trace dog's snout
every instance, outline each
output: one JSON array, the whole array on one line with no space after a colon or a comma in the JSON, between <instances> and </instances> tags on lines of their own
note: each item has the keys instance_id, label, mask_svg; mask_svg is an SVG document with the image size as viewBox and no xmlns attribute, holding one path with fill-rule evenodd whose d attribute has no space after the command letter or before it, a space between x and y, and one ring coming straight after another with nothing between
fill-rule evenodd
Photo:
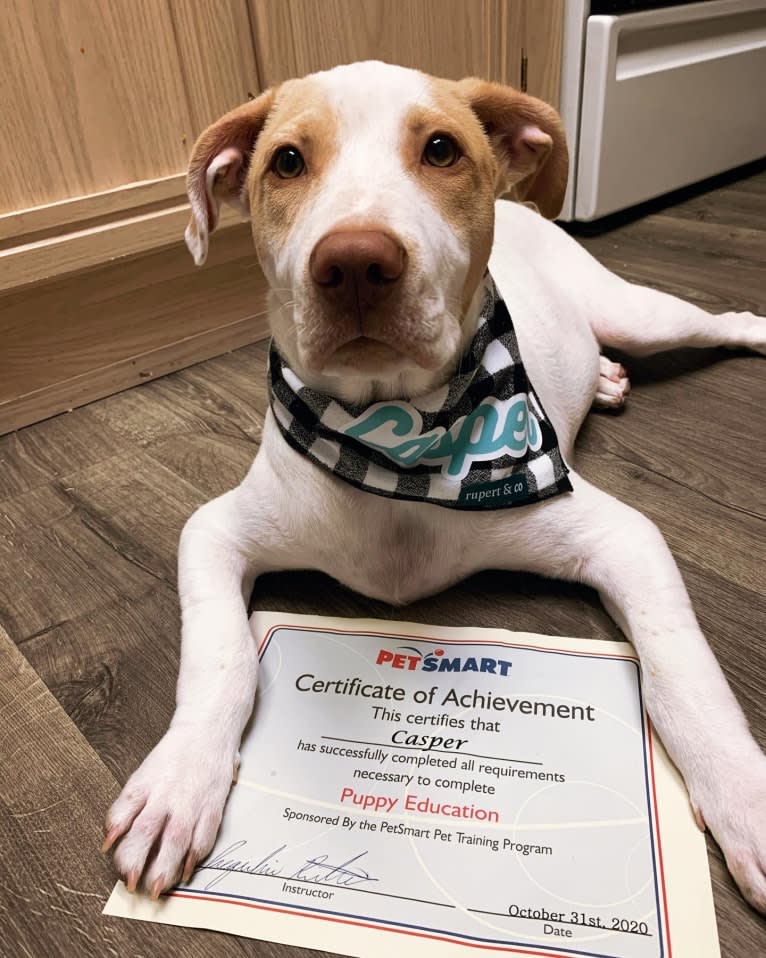
<instances>
[{"instance_id":1,"label":"dog's snout","mask_svg":"<svg viewBox=\"0 0 766 958\"><path fill-rule=\"evenodd\" d=\"M381 230L366 229L362 230L339 230L328 233L317 243L310 257L310 274L313 281L321 290L324 295L334 298L353 298L362 305L373 305L386 297L401 278L405 270L406 254L404 247L391 235Z\"/></svg>"}]
</instances>

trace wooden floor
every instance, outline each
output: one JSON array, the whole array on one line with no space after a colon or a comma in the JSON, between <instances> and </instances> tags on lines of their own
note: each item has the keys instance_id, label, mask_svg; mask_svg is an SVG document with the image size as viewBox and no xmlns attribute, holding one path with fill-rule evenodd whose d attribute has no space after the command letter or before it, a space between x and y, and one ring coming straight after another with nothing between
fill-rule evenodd
<instances>
[{"instance_id":1,"label":"wooden floor","mask_svg":"<svg viewBox=\"0 0 766 958\"><path fill-rule=\"evenodd\" d=\"M264 378L265 347L252 345L0 439L0 953L15 956L202 956L265 955L287 957L291 949L201 932L102 918L99 913L116 876L98 850L104 813L122 783L163 732L171 716L179 650L175 581L176 542L183 523L196 506L240 481L257 449L266 405ZM701 621L762 745L766 747L766 598L764 591L766 360L743 354L703 350L628 363L634 390L623 415L594 414L587 420L578 444L578 466L589 479L645 512L660 526L678 560ZM766 172L761 171L581 241L606 264L626 277L662 288L716 311L734 308L766 312ZM401 612L351 594L317 574L270 575L259 583L254 601L260 608L401 618L449 625L463 623L569 635L615 637L616 631L591 591L523 575L487 573ZM766 923L742 902L711 840L709 849L724 958L755 958L766 953Z\"/></svg>"}]
</instances>

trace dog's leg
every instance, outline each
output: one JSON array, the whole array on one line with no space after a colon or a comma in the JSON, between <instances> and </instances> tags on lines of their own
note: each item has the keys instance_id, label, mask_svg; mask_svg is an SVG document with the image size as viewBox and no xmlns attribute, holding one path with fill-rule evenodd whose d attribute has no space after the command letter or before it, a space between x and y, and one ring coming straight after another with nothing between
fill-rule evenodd
<instances>
[{"instance_id":1,"label":"dog's leg","mask_svg":"<svg viewBox=\"0 0 766 958\"><path fill-rule=\"evenodd\" d=\"M670 349L684 347L711 347L746 348L766 354L766 318L749 312L727 312L716 316L673 296L645 287L626 283L612 275L607 282L610 288L602 290L605 308L592 312L591 324L600 346L616 348L630 355L643 356Z\"/></svg>"},{"instance_id":2,"label":"dog's leg","mask_svg":"<svg viewBox=\"0 0 766 958\"><path fill-rule=\"evenodd\" d=\"M605 605L639 653L647 710L669 753L685 779L698 822L705 822L722 848L729 868L747 899L762 911L766 911L766 758L754 740L743 715L699 627L679 571L658 529L643 515L573 475L574 494L541 504L530 518L514 519L512 542L515 559L506 554L505 567L528 569L553 577L584 582L598 590Z\"/></svg>"},{"instance_id":3,"label":"dog's leg","mask_svg":"<svg viewBox=\"0 0 766 958\"><path fill-rule=\"evenodd\" d=\"M182 644L176 710L167 733L130 778L108 813L105 850L116 843L115 863L132 891L141 879L154 898L183 874L186 879L213 844L237 764L240 737L253 708L257 670L257 652L248 624L246 601L255 574L265 570L263 565L253 566L250 555L272 556L279 547L268 521L248 513L246 520L238 506L237 489L198 509L183 529L179 555L179 589L182 612Z\"/></svg>"}]
</instances>

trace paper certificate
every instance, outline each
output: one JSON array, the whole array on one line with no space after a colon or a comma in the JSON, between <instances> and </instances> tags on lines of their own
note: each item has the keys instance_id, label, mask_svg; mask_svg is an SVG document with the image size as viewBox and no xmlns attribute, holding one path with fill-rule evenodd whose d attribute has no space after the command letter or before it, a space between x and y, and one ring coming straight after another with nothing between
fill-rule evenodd
<instances>
[{"instance_id":1,"label":"paper certificate","mask_svg":"<svg viewBox=\"0 0 766 958\"><path fill-rule=\"evenodd\" d=\"M695 827L683 784L651 730L643 707L638 662L630 645L480 629L452 629L358 620L338 620L257 613L250 622L260 647L261 673L255 719L242 744L240 776L230 795L216 846L191 879L156 904L117 886L106 908L108 914L206 928L367 958L412 954L429 956L501 953L569 958L714 958L719 952L704 838Z\"/></svg>"}]
</instances>

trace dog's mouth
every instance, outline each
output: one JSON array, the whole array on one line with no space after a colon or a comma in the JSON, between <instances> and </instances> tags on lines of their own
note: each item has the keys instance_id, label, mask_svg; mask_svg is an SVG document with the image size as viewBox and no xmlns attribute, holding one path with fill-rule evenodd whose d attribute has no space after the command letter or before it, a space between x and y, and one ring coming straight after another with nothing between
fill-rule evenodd
<instances>
[{"instance_id":1,"label":"dog's mouth","mask_svg":"<svg viewBox=\"0 0 766 958\"><path fill-rule=\"evenodd\" d=\"M360 335L336 349L328 358L325 369L344 369L367 373L390 369L392 367L400 368L406 361L407 357L399 350L390 344L381 340L364 335Z\"/></svg>"},{"instance_id":2,"label":"dog's mouth","mask_svg":"<svg viewBox=\"0 0 766 958\"><path fill-rule=\"evenodd\" d=\"M361 374L376 379L385 378L416 370L434 372L441 369L446 362L442 344L436 341L398 335L394 337L395 345L387 338L361 334L345 342L324 356L321 361L321 372L328 375L351 374Z\"/></svg>"},{"instance_id":3,"label":"dog's mouth","mask_svg":"<svg viewBox=\"0 0 766 958\"><path fill-rule=\"evenodd\" d=\"M449 361L460 340L459 325L444 309L439 296L428 297L407 291L397 302L388 301L383 308L366 310L350 309L328 309L326 304L313 298L297 303L293 315L296 333L295 343L300 364L308 374L361 377L368 379L389 379L411 372L439 373Z\"/></svg>"},{"instance_id":4,"label":"dog's mouth","mask_svg":"<svg viewBox=\"0 0 766 958\"><path fill-rule=\"evenodd\" d=\"M443 364L438 331L428 323L405 315L385 316L366 315L361 321L356 317L349 319L342 316L324 317L304 327L298 341L301 357L307 368L315 372L329 374L352 373L390 375L417 368L432 369Z\"/></svg>"}]
</instances>

